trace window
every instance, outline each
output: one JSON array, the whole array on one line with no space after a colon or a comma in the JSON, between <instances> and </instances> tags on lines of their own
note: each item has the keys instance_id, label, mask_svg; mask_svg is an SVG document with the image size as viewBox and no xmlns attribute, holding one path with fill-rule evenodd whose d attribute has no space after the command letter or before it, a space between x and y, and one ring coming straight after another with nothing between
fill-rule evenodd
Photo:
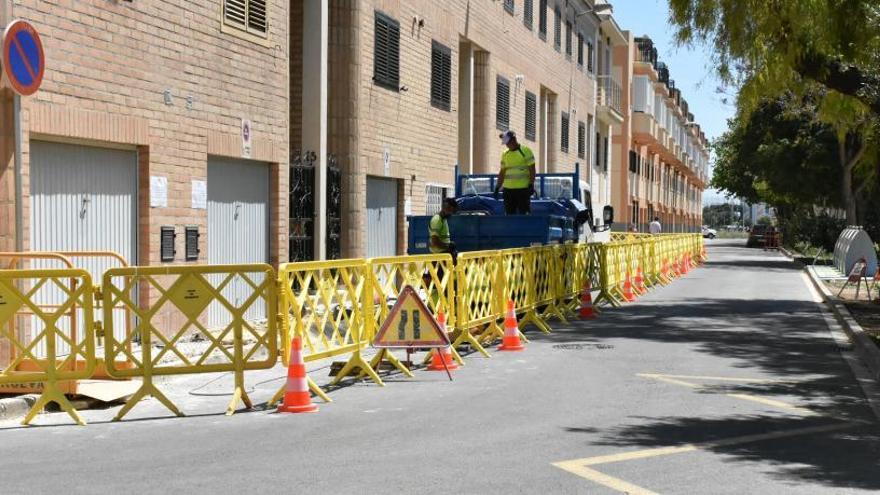
<instances>
[{"instance_id":1,"label":"window","mask_svg":"<svg viewBox=\"0 0 880 495\"><path fill-rule=\"evenodd\" d=\"M573 51L572 46L572 24L570 21L566 21L565 26L565 50L567 59L571 60L572 55Z\"/></svg>"},{"instance_id":2,"label":"window","mask_svg":"<svg viewBox=\"0 0 880 495\"><path fill-rule=\"evenodd\" d=\"M508 80L498 75L496 83L496 93L497 97L496 102L496 125L498 129L504 131L509 129L510 97L510 85Z\"/></svg>"},{"instance_id":3,"label":"window","mask_svg":"<svg viewBox=\"0 0 880 495\"><path fill-rule=\"evenodd\" d=\"M547 37L548 18L548 0L539 0L539 36L541 39L546 41Z\"/></svg>"},{"instance_id":4,"label":"window","mask_svg":"<svg viewBox=\"0 0 880 495\"><path fill-rule=\"evenodd\" d=\"M395 20L380 12L376 11L375 15L374 66L373 80L378 85L394 91L399 91L399 48L400 32L399 23Z\"/></svg>"},{"instance_id":5,"label":"window","mask_svg":"<svg viewBox=\"0 0 880 495\"><path fill-rule=\"evenodd\" d=\"M608 149L609 139L608 137L603 137L603 171L606 172L608 171L609 157Z\"/></svg>"},{"instance_id":6,"label":"window","mask_svg":"<svg viewBox=\"0 0 880 495\"><path fill-rule=\"evenodd\" d=\"M554 11L555 15L554 22L554 46L557 51L561 51L561 10L557 7Z\"/></svg>"},{"instance_id":7,"label":"window","mask_svg":"<svg viewBox=\"0 0 880 495\"><path fill-rule=\"evenodd\" d=\"M526 28L531 31L533 27L533 0L523 0L523 23Z\"/></svg>"},{"instance_id":8,"label":"window","mask_svg":"<svg viewBox=\"0 0 880 495\"><path fill-rule=\"evenodd\" d=\"M579 33L577 39L577 63L579 68L583 68L584 64L584 39L583 34Z\"/></svg>"},{"instance_id":9,"label":"window","mask_svg":"<svg viewBox=\"0 0 880 495\"><path fill-rule=\"evenodd\" d=\"M431 104L437 108L448 111L450 110L451 94L451 49L435 41L432 42L431 73Z\"/></svg>"},{"instance_id":10,"label":"window","mask_svg":"<svg viewBox=\"0 0 880 495\"><path fill-rule=\"evenodd\" d=\"M426 215L433 215L439 213L442 206L442 201L448 197L449 189L443 186L431 185L426 185Z\"/></svg>"},{"instance_id":11,"label":"window","mask_svg":"<svg viewBox=\"0 0 880 495\"><path fill-rule=\"evenodd\" d=\"M629 170L631 173L635 173L637 169L637 155L635 151L631 150L629 153Z\"/></svg>"},{"instance_id":12,"label":"window","mask_svg":"<svg viewBox=\"0 0 880 495\"><path fill-rule=\"evenodd\" d=\"M224 12L223 16L225 24L250 33L265 36L268 30L266 0L224 0Z\"/></svg>"},{"instance_id":13,"label":"window","mask_svg":"<svg viewBox=\"0 0 880 495\"><path fill-rule=\"evenodd\" d=\"M567 153L569 149L569 114L562 111L561 116L561 152Z\"/></svg>"},{"instance_id":14,"label":"window","mask_svg":"<svg viewBox=\"0 0 880 495\"><path fill-rule=\"evenodd\" d=\"M594 70L594 64L595 52L594 48L593 43L588 41L587 44L588 51L587 54L587 62L588 72L593 74Z\"/></svg>"},{"instance_id":15,"label":"window","mask_svg":"<svg viewBox=\"0 0 880 495\"><path fill-rule=\"evenodd\" d=\"M578 158L584 159L586 155L586 125L582 120L578 124Z\"/></svg>"},{"instance_id":16,"label":"window","mask_svg":"<svg viewBox=\"0 0 880 495\"><path fill-rule=\"evenodd\" d=\"M514 14L515 10L515 1L513 0L504 0L504 10L511 14Z\"/></svg>"},{"instance_id":17,"label":"window","mask_svg":"<svg viewBox=\"0 0 880 495\"><path fill-rule=\"evenodd\" d=\"M601 166L602 162L601 156L603 152L601 145L601 135L597 132L595 136L596 153L595 160L596 167L597 169Z\"/></svg>"},{"instance_id":18,"label":"window","mask_svg":"<svg viewBox=\"0 0 880 495\"><path fill-rule=\"evenodd\" d=\"M536 127L537 99L535 94L527 91L525 97L525 137L527 140L534 141L536 140Z\"/></svg>"}]
</instances>

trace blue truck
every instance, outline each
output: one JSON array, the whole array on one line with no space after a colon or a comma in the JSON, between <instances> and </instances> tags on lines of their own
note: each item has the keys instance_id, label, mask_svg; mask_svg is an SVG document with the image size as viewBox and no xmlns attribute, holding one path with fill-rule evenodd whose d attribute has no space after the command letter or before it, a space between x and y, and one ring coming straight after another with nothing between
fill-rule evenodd
<instances>
[{"instance_id":1,"label":"blue truck","mask_svg":"<svg viewBox=\"0 0 880 495\"><path fill-rule=\"evenodd\" d=\"M455 173L455 199L460 211L448 220L452 238L460 252L514 248L567 242L602 241L613 220L613 208L604 205L602 219L598 222L594 219L592 201L589 186L580 180L580 170L577 164L574 173L568 174L555 173L537 174L535 182L536 195L531 199L531 215L504 215L503 198L494 199L494 192L497 174L482 174L468 175L460 174L457 166ZM431 215L419 216L408 216L408 254L421 254L430 253L428 227Z\"/></svg>"}]
</instances>

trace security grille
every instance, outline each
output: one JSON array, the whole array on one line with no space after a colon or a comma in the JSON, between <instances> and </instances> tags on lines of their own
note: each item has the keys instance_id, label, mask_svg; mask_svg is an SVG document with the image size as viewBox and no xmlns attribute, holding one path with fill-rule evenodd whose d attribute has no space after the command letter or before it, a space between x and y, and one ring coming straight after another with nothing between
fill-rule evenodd
<instances>
[{"instance_id":1,"label":"security grille","mask_svg":"<svg viewBox=\"0 0 880 495\"><path fill-rule=\"evenodd\" d=\"M526 92L525 99L525 137L527 140L534 141L536 140L536 127L537 99L535 94L530 92Z\"/></svg>"},{"instance_id":2,"label":"security grille","mask_svg":"<svg viewBox=\"0 0 880 495\"><path fill-rule=\"evenodd\" d=\"M569 149L569 114L562 111L561 116L561 151L567 153Z\"/></svg>"},{"instance_id":3,"label":"security grille","mask_svg":"<svg viewBox=\"0 0 880 495\"><path fill-rule=\"evenodd\" d=\"M431 101L433 106L440 109L450 111L451 93L451 49L433 40L432 45L432 57L431 62L432 66L431 81Z\"/></svg>"},{"instance_id":4,"label":"security grille","mask_svg":"<svg viewBox=\"0 0 880 495\"><path fill-rule=\"evenodd\" d=\"M266 0L224 0L224 23L248 32L260 35L265 35L268 29Z\"/></svg>"},{"instance_id":5,"label":"security grille","mask_svg":"<svg viewBox=\"0 0 880 495\"><path fill-rule=\"evenodd\" d=\"M443 186L431 185L426 185L426 215L433 215L439 213L442 206L442 201L448 197L449 189Z\"/></svg>"},{"instance_id":6,"label":"security grille","mask_svg":"<svg viewBox=\"0 0 880 495\"><path fill-rule=\"evenodd\" d=\"M510 82L505 78L498 75L496 83L496 92L497 96L496 109L496 125L499 130L505 130L509 129L510 97Z\"/></svg>"},{"instance_id":7,"label":"security grille","mask_svg":"<svg viewBox=\"0 0 880 495\"><path fill-rule=\"evenodd\" d=\"M385 14L377 11L375 15L374 71L373 80L378 85L394 91L399 91L399 60L400 28L398 22Z\"/></svg>"}]
</instances>

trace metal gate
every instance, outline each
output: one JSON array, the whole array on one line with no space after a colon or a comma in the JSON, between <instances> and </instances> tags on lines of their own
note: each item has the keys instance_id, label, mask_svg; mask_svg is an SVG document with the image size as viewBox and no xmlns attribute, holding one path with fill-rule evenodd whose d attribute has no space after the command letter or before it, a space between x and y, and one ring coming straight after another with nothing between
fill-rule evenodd
<instances>
[{"instance_id":1,"label":"metal gate","mask_svg":"<svg viewBox=\"0 0 880 495\"><path fill-rule=\"evenodd\" d=\"M315 259L314 248L315 190L315 164L317 157L314 152L295 153L291 155L289 198L289 262L311 261ZM327 163L327 179L326 196L327 206L326 259L337 259L341 258L341 233L342 189L341 171L335 156L329 155Z\"/></svg>"},{"instance_id":2,"label":"metal gate","mask_svg":"<svg viewBox=\"0 0 880 495\"><path fill-rule=\"evenodd\" d=\"M269 166L264 163L215 157L208 157L208 220L207 237L208 263L215 264L267 263L269 259ZM249 297L253 289L245 280L237 279L223 289L223 296L238 307ZM232 316L215 302L209 309L209 324L213 326L226 325ZM257 305L245 315L250 320L265 319L264 308ZM256 277L252 280L258 284L263 282Z\"/></svg>"},{"instance_id":3,"label":"metal gate","mask_svg":"<svg viewBox=\"0 0 880 495\"><path fill-rule=\"evenodd\" d=\"M398 193L398 185L397 180L374 177L367 177L367 214L366 235L367 241L366 254L367 258L397 255Z\"/></svg>"},{"instance_id":4,"label":"metal gate","mask_svg":"<svg viewBox=\"0 0 880 495\"><path fill-rule=\"evenodd\" d=\"M30 144L30 190L31 204L30 227L30 250L55 252L88 251L111 251L119 254L129 262L137 261L137 200L138 194L137 152L133 150L121 150L32 140ZM94 281L99 281L106 270L119 266L117 260L104 256L73 258L74 263L90 273ZM37 304L53 305L68 299L58 287L48 287L39 293ZM31 266L35 268L60 268L56 262L34 260ZM38 333L42 324L32 317L30 327L32 335ZM67 343L59 342L58 352L62 354L70 351ZM58 321L59 330L66 333L68 321ZM84 328L84 322L79 321L76 328ZM45 350L38 347L36 351L41 355ZM124 325L119 325L120 333L125 331Z\"/></svg>"}]
</instances>

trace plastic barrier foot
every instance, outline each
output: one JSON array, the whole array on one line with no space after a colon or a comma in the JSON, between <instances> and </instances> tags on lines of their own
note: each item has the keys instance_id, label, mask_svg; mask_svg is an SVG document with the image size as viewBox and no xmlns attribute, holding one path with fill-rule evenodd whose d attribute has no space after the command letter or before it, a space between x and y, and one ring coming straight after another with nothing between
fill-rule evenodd
<instances>
[{"instance_id":1,"label":"plastic barrier foot","mask_svg":"<svg viewBox=\"0 0 880 495\"><path fill-rule=\"evenodd\" d=\"M392 352L387 349L381 349L371 361L370 364L374 370L378 368L382 361L387 361L409 378L413 378L414 374L401 362L394 356ZM358 377L359 379L364 377L366 373L363 370Z\"/></svg>"},{"instance_id":2,"label":"plastic barrier foot","mask_svg":"<svg viewBox=\"0 0 880 495\"><path fill-rule=\"evenodd\" d=\"M72 418L78 425L82 426L87 425L85 421L64 395L56 387L55 383L46 382L44 390L42 394L24 418L21 424L27 426L43 409L49 403L54 402Z\"/></svg>"},{"instance_id":3,"label":"plastic barrier foot","mask_svg":"<svg viewBox=\"0 0 880 495\"><path fill-rule=\"evenodd\" d=\"M466 343L482 354L485 358L491 358L491 356L480 343L477 338L472 335L469 329L463 329L456 341L452 344L453 350Z\"/></svg>"},{"instance_id":4,"label":"plastic barrier foot","mask_svg":"<svg viewBox=\"0 0 880 495\"><path fill-rule=\"evenodd\" d=\"M226 416L230 416L234 414L238 407L239 402L243 402L247 410L253 408L252 402L243 387L237 386L234 391L232 398L228 407L226 411Z\"/></svg>"},{"instance_id":5,"label":"plastic barrier foot","mask_svg":"<svg viewBox=\"0 0 880 495\"><path fill-rule=\"evenodd\" d=\"M384 386L384 383L371 365L364 360L360 352L361 351L355 351L351 358L339 372L331 383L331 385L336 385L344 378L351 374L356 369L360 369L361 371L358 377L369 376L378 386Z\"/></svg>"},{"instance_id":6,"label":"plastic barrier foot","mask_svg":"<svg viewBox=\"0 0 880 495\"><path fill-rule=\"evenodd\" d=\"M140 389L134 393L119 412L113 419L114 422L119 421L140 401L149 396L153 397L162 404L174 414L179 417L184 416L166 396L153 385L151 381L145 381Z\"/></svg>"},{"instance_id":7,"label":"plastic barrier foot","mask_svg":"<svg viewBox=\"0 0 880 495\"><path fill-rule=\"evenodd\" d=\"M535 326L541 331L546 334L552 333L551 329L547 323L533 310L530 310L522 319L519 326L522 328L526 328L526 323L531 322Z\"/></svg>"}]
</instances>

